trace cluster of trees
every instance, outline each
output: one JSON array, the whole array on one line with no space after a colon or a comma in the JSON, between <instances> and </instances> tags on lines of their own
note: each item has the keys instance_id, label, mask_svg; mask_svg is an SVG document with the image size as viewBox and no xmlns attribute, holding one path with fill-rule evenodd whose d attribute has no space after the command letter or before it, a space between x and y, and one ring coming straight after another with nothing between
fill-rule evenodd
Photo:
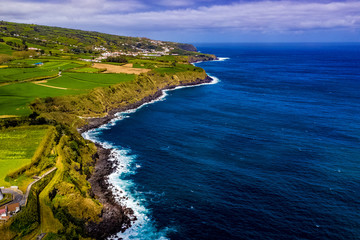
<instances>
[{"instance_id":1,"label":"cluster of trees","mask_svg":"<svg viewBox=\"0 0 360 240\"><path fill-rule=\"evenodd\" d=\"M7 62L13 59L13 57L9 55L5 54L0 54L0 64L6 63Z\"/></svg>"},{"instance_id":2,"label":"cluster of trees","mask_svg":"<svg viewBox=\"0 0 360 240\"><path fill-rule=\"evenodd\" d=\"M111 56L107 58L106 61L109 62L124 63L128 63L128 60L123 56Z\"/></svg>"},{"instance_id":3,"label":"cluster of trees","mask_svg":"<svg viewBox=\"0 0 360 240\"><path fill-rule=\"evenodd\" d=\"M17 51L26 50L28 49L28 45L27 47L25 40L21 41L23 42L21 43L15 41L9 40L10 41L6 41L6 44L12 47L13 50L19 50Z\"/></svg>"},{"instance_id":4,"label":"cluster of trees","mask_svg":"<svg viewBox=\"0 0 360 240\"><path fill-rule=\"evenodd\" d=\"M1 64L7 63L15 59L25 59L30 57L31 56L35 56L37 55L36 51L32 50L28 50L30 51L19 51L13 52L13 54L12 55L4 54L0 54L0 64ZM27 67L25 66L20 66L23 67Z\"/></svg>"}]
</instances>

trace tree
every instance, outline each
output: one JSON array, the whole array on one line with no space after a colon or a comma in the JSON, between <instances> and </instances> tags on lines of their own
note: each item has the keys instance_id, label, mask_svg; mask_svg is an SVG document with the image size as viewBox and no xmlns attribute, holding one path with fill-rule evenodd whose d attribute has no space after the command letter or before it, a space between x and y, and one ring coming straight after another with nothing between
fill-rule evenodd
<instances>
[{"instance_id":1,"label":"tree","mask_svg":"<svg viewBox=\"0 0 360 240\"><path fill-rule=\"evenodd\" d=\"M11 60L12 60L12 56L5 54L0 54L0 64L6 63L7 62Z\"/></svg>"},{"instance_id":2,"label":"tree","mask_svg":"<svg viewBox=\"0 0 360 240\"><path fill-rule=\"evenodd\" d=\"M115 56L111 56L107 58L106 61L111 62L122 63L126 63L129 61L123 56L117 56L113 57Z\"/></svg>"}]
</instances>

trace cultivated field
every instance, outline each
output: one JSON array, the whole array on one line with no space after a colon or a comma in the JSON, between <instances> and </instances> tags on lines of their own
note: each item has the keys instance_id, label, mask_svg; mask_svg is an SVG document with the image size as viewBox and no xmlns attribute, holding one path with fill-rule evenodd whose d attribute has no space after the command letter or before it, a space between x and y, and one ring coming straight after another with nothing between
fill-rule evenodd
<instances>
[{"instance_id":1,"label":"cultivated field","mask_svg":"<svg viewBox=\"0 0 360 240\"><path fill-rule=\"evenodd\" d=\"M107 74L85 73L72 73L68 72L70 73L65 73L60 77L49 81L45 84L49 86L61 87L74 90L86 90L98 87L105 87L122 82L127 81L132 81L135 77L134 75L126 74Z\"/></svg>"},{"instance_id":2,"label":"cultivated field","mask_svg":"<svg viewBox=\"0 0 360 240\"><path fill-rule=\"evenodd\" d=\"M0 84L0 115L26 115L31 113L28 105L36 98L42 98L86 93L91 89L98 87L105 87L125 81L131 81L136 77L132 74L114 74L92 73L63 72L61 76L57 76L57 71L53 71L53 77L46 80L17 83L6 83L2 85ZM68 61L61 62L49 62L47 67L45 65L38 68L46 67L45 69L57 69L59 68L66 69L79 66L79 64ZM21 74L21 71L25 71L25 68L7 68L3 69L0 69L0 81L1 83L1 75L5 81L8 81L6 75L9 71L18 72L14 75L25 76L30 76L25 74ZM51 73L51 70L44 72L37 72L29 73L39 76L40 73L45 75Z\"/></svg>"},{"instance_id":3,"label":"cultivated field","mask_svg":"<svg viewBox=\"0 0 360 240\"><path fill-rule=\"evenodd\" d=\"M151 69L136 68L135 69L131 63L120 66L121 65L104 64L100 63L96 63L92 66L95 68L102 69L106 69L105 73L119 73L132 74L136 74L145 73L149 71L151 71Z\"/></svg>"},{"instance_id":4,"label":"cultivated field","mask_svg":"<svg viewBox=\"0 0 360 240\"><path fill-rule=\"evenodd\" d=\"M48 130L48 126L25 126L23 127L9 128L5 130L0 131L0 186L9 186L11 183L5 181L5 176L9 173L14 171L26 165L30 164L33 156L40 143Z\"/></svg>"},{"instance_id":5,"label":"cultivated field","mask_svg":"<svg viewBox=\"0 0 360 240\"><path fill-rule=\"evenodd\" d=\"M0 70L0 84L5 83L17 81L34 80L38 78L53 77L57 75L59 71L64 71L73 68L77 68L83 65L73 62L69 61L44 61L42 66L35 67L33 64L42 62L42 60L22 60L20 61L13 61L12 67L2 68Z\"/></svg>"}]
</instances>

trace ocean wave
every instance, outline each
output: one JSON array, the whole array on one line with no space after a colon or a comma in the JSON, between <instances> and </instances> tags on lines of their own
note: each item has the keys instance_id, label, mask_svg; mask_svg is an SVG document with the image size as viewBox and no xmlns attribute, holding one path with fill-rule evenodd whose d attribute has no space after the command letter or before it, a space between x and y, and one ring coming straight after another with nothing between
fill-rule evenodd
<instances>
[{"instance_id":1,"label":"ocean wave","mask_svg":"<svg viewBox=\"0 0 360 240\"><path fill-rule=\"evenodd\" d=\"M212 60L215 61L225 61L231 59L228 57L218 57L218 59L216 60Z\"/></svg>"}]
</instances>

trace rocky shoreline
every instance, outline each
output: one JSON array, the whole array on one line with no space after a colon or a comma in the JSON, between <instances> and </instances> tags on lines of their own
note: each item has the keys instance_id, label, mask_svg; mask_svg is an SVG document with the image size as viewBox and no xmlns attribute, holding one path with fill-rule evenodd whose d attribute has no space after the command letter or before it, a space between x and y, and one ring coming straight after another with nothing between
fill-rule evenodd
<instances>
[{"instance_id":1,"label":"rocky shoreline","mask_svg":"<svg viewBox=\"0 0 360 240\"><path fill-rule=\"evenodd\" d=\"M108 160L111 156L111 149L106 149L96 143L97 151L95 156L96 162L94 172L88 180L91 184L92 190L96 197L103 205L103 209L101 215L102 221L99 223L89 223L86 227L89 236L98 239L105 239L108 237L124 231L131 226L131 222L135 220L132 209L122 206L117 202L112 189L112 185L108 181L108 176L116 170L118 164Z\"/></svg>"},{"instance_id":2,"label":"rocky shoreline","mask_svg":"<svg viewBox=\"0 0 360 240\"><path fill-rule=\"evenodd\" d=\"M121 206L119 202L116 199L112 190L112 186L108 181L108 176L117 170L117 163L109 160L111 156L111 149L106 149L96 143L97 151L94 157L96 161L94 172L88 180L90 182L94 196L102 203L104 207L101 215L102 221L99 223L91 223L86 226L89 236L99 239L105 239L119 232L123 232L127 229L131 227L131 223L137 219L133 214L133 210L125 206ZM88 124L78 129L79 132L82 133L98 127L109 122L116 117L116 113L138 108L142 105L157 99L163 95L163 91L173 89L182 86L193 86L211 82L213 79L208 76L204 79L197 79L190 83L181 83L178 85L169 85L162 89L160 89L153 94L146 97L139 101L124 107L114 109L108 112L107 116L100 118L94 118L88 119Z\"/></svg>"}]
</instances>

